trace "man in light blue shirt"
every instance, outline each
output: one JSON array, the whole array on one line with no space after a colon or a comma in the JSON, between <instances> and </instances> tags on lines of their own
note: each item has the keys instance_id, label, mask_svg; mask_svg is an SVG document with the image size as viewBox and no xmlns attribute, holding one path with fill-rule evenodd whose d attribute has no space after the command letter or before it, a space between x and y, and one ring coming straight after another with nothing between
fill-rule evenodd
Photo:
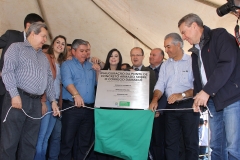
<instances>
[{"instance_id":1,"label":"man in light blue shirt","mask_svg":"<svg viewBox=\"0 0 240 160\"><path fill-rule=\"evenodd\" d=\"M63 101L62 108L65 109L72 106L77 106L74 108L70 109L63 112L62 117L62 136L60 154L59 156L60 160L72 159L71 151L73 146L74 140L77 140L78 147L77 152L77 159L84 159L84 157L91 144L90 140L92 135L94 118L93 115L93 110L83 107L85 106L94 107L95 96L96 76L96 71L91 67L93 66L90 62L86 61L87 57L87 53L88 45L86 41L79 39L75 39L72 44L72 52L73 56L72 60L68 60L63 63L61 67L61 75L63 87L62 90L62 97Z\"/></svg>"},{"instance_id":2,"label":"man in light blue shirt","mask_svg":"<svg viewBox=\"0 0 240 160\"><path fill-rule=\"evenodd\" d=\"M164 44L165 50L169 57L169 59L162 64L159 75L159 78L155 86L153 98L149 108L153 111L155 111L158 105L158 101L161 96L165 93L168 103L166 109L183 109L187 108L187 110L177 110L166 112L165 117L165 121L166 145L165 150L167 160L174 160L178 159L179 147L179 140L182 132L184 141L186 153L186 160L198 160L198 135L199 113L194 113L192 109L193 99L192 100L193 90L193 82L192 63L190 55L184 54L183 48L183 41L180 36L176 33L171 33L166 36L164 40Z\"/></svg>"}]
</instances>

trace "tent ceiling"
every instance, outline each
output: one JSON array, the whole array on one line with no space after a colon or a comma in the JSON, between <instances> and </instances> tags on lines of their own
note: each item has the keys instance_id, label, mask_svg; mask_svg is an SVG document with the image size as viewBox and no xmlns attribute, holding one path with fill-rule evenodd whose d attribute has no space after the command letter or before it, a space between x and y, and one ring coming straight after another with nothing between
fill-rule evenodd
<instances>
[{"instance_id":1,"label":"tent ceiling","mask_svg":"<svg viewBox=\"0 0 240 160\"><path fill-rule=\"evenodd\" d=\"M43 15L49 26L52 36L54 37L61 34L67 37L68 43L70 43L76 38L80 38L90 41L92 48L92 56L96 56L104 60L109 50L113 48L119 49L123 56L123 61L130 63L129 50L137 45L143 48L145 52L145 57L144 64L148 66L148 59L150 51L150 48L158 47L163 48L163 40L165 35L171 32L179 32L177 25L180 18L189 13L196 13L201 17L205 24L212 28L221 27L225 28L232 33L236 22L236 17L229 14L223 17L218 17L216 13L216 8L207 5L197 1L189 0L171 0L167 1L161 0L114 0L70 0L66 1L48 0L23 0L2 0L0 3L1 14L0 25L0 34L2 34L8 29L23 30L23 19L27 14L32 12ZM210 0L219 5L226 3L226 0ZM186 42L184 49L186 52L190 46Z\"/></svg>"}]
</instances>

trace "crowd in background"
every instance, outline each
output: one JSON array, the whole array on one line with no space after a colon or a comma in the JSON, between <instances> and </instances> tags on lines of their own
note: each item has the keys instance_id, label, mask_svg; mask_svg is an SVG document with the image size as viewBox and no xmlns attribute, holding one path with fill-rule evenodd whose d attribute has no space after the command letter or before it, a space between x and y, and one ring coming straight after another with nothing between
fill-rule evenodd
<instances>
[{"instance_id":1,"label":"crowd in background","mask_svg":"<svg viewBox=\"0 0 240 160\"><path fill-rule=\"evenodd\" d=\"M113 48L105 55L107 60L103 61L96 57L91 57L91 46L89 41L81 39L76 39L70 44L65 36L61 35L56 36L49 45L45 44L47 40L48 29L43 20L39 15L32 13L27 15L24 21L24 32L9 30L0 37L0 46L3 50L0 63L1 77L0 85L1 127L1 141L0 160L13 160L17 159L32 160L56 159L65 160L77 159L81 160L85 159L112 160L120 158L104 154L89 151L94 140L94 112L86 107L94 108L96 90L98 77L101 70L134 71L148 71L150 76L149 81L149 107L155 114L148 158L152 160L160 160L165 159L169 160L184 159L188 160L207 159L208 135L208 129L199 113L205 106L209 107L214 116L210 121L211 137L212 160L222 157L226 159L240 159L238 143L240 136L238 127L232 127L231 122L240 122L238 115L239 111L240 93L238 86L240 82L240 77L236 72L240 70L239 63L239 47L234 43L235 39L223 29L211 30L202 24L201 18L194 14L188 14L179 21L178 26L182 37L177 33L168 33L164 39L164 47L169 59L164 61L164 51L159 48L152 49L149 58L149 66L143 66L143 59L147 56L141 47L135 47L130 50L129 54L132 64L124 63L120 50ZM194 47L190 49L192 57L183 50L183 40L187 40ZM40 117L52 110L53 114L48 114L41 119L34 119L30 117ZM174 109L172 110L155 112L158 109ZM3 120L8 112L5 123Z\"/></svg>"}]
</instances>

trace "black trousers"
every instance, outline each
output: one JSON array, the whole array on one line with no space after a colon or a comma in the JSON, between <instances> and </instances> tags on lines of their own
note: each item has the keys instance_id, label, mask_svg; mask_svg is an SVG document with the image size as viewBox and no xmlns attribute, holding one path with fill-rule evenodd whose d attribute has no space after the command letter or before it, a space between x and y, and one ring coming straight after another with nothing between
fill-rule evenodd
<instances>
[{"instance_id":1,"label":"black trousers","mask_svg":"<svg viewBox=\"0 0 240 160\"><path fill-rule=\"evenodd\" d=\"M165 132L165 121L164 114L161 114L159 117L155 118L154 119L153 125L152 134L150 145L150 149L149 149L152 156L153 160L165 160L164 150Z\"/></svg>"},{"instance_id":2,"label":"black trousers","mask_svg":"<svg viewBox=\"0 0 240 160\"><path fill-rule=\"evenodd\" d=\"M192 111L173 111L165 112L165 130L166 144L165 149L166 159L169 160L178 160L179 158L179 140L181 135L181 131L182 129L183 142L184 140L185 148L185 156L186 160L198 160L198 147L199 149L198 142L199 144L198 131L199 120L200 116L199 113L195 113L191 110ZM167 108L191 108L194 100L190 100L185 102L179 103L175 103L171 105L168 105Z\"/></svg>"},{"instance_id":3,"label":"black trousers","mask_svg":"<svg viewBox=\"0 0 240 160\"><path fill-rule=\"evenodd\" d=\"M75 108L77 107L67 110L62 113L62 125L61 142L59 160L71 160L72 158L72 151L73 145L75 140L77 140L77 152L75 158L75 159L79 160L83 160L92 142L92 137L91 139L93 129L94 119L94 110L86 108L80 107L82 108ZM65 109L71 106L73 106L72 105L63 101L62 108Z\"/></svg>"},{"instance_id":4,"label":"black trousers","mask_svg":"<svg viewBox=\"0 0 240 160\"><path fill-rule=\"evenodd\" d=\"M2 110L3 106L2 108L3 105L3 101L4 101L5 94L1 95L0 96L0 120L1 118ZM0 130L1 130L1 126L2 122L0 122ZM0 138L1 136L1 132L0 133Z\"/></svg>"},{"instance_id":5,"label":"black trousers","mask_svg":"<svg viewBox=\"0 0 240 160\"><path fill-rule=\"evenodd\" d=\"M4 119L8 110L11 106L11 98L8 92L7 92L4 99L3 106L1 124L2 122L1 134L1 151L0 156L1 154L1 160L33 160L34 158L40 125L41 120L35 120L28 117L24 114L22 110L13 108L10 111L6 120L6 122L2 123L3 119ZM28 115L38 118L41 117L41 109L42 107L40 98L34 99L29 97L21 92L19 92L22 102L22 107Z\"/></svg>"}]
</instances>

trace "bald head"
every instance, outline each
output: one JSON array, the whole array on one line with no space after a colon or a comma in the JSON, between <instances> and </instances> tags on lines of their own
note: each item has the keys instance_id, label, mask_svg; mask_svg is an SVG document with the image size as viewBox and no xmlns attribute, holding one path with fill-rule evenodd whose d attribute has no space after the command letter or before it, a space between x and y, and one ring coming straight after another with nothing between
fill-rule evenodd
<instances>
[{"instance_id":1,"label":"bald head","mask_svg":"<svg viewBox=\"0 0 240 160\"><path fill-rule=\"evenodd\" d=\"M158 48L155 48L151 50L150 56L149 58L149 62L152 67L155 67L162 63L164 58L164 53L162 49Z\"/></svg>"}]
</instances>

